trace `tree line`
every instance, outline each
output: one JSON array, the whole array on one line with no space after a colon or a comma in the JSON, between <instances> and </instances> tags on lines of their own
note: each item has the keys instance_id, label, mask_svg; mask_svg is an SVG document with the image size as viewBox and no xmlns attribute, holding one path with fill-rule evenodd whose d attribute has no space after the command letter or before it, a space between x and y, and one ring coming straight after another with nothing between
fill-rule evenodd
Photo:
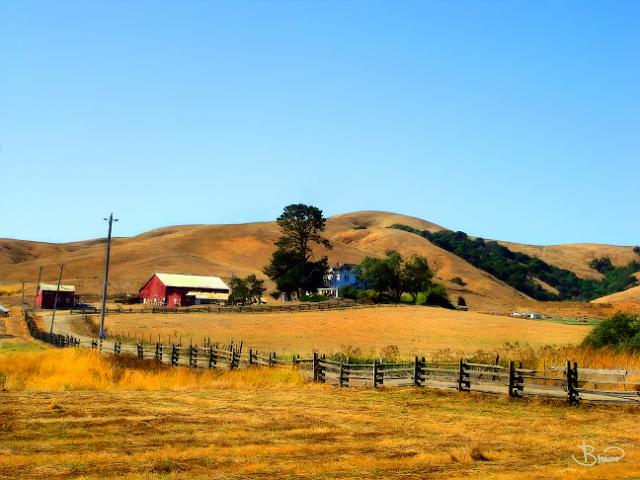
<instances>
[{"instance_id":1,"label":"tree line","mask_svg":"<svg viewBox=\"0 0 640 480\"><path fill-rule=\"evenodd\" d=\"M464 232L442 231L436 232L422 231L406 225L395 224L390 227L420 235L439 247L451 252L533 298L540 300L590 300L623 290L637 283L634 273L640 272L640 263L634 260L622 267L615 267L609 259L605 257L591 261L591 267L603 274L604 278L600 280L579 278L574 272L549 264L538 258L514 251L494 241L470 237ZM535 277L557 290L558 294L549 291L534 281ZM640 255L640 249L633 250Z\"/></svg>"}]
</instances>

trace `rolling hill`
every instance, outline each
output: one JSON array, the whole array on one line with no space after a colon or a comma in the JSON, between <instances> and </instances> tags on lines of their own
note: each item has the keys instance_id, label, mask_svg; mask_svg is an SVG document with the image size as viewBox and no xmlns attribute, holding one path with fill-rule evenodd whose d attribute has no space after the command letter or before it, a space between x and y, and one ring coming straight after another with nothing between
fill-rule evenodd
<instances>
[{"instance_id":1,"label":"rolling hill","mask_svg":"<svg viewBox=\"0 0 640 480\"><path fill-rule=\"evenodd\" d=\"M261 268L268 262L280 230L275 222L259 222L244 224L220 225L188 225L159 228L133 237L113 239L110 284L110 293L126 292L133 293L156 271L197 274L214 274L227 279L233 275L261 274ZM385 250L394 249L406 255L416 252L427 257L438 279L443 282L454 299L461 294L474 310L506 312L516 309L540 309L540 304L459 257L414 234L388 227L396 223L436 233L446 228L418 218L378 211L363 211L329 217L326 234L335 247L329 251L316 251L318 255L327 254L331 263L356 263L365 256L384 255ZM0 239L0 289L15 296L21 280L27 280L27 293L35 288L39 265L44 265L43 281L55 280L58 263L65 263L64 282L75 284L80 294L97 295L101 288L105 244L103 239L57 244L8 239ZM504 243L516 251L522 251L571 270L582 276L594 278L599 274L590 270L588 263L598 256L610 256L614 263L626 262L634 255L631 248L602 245L575 245L543 247ZM449 280L459 276L467 284L463 287Z\"/></svg>"}]
</instances>

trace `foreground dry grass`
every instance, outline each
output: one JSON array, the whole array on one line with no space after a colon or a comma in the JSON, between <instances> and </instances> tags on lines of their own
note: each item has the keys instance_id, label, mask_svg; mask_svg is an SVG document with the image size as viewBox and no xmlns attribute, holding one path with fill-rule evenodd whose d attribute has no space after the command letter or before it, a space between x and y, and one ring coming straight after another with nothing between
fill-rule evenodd
<instances>
[{"instance_id":1,"label":"foreground dry grass","mask_svg":"<svg viewBox=\"0 0 640 480\"><path fill-rule=\"evenodd\" d=\"M357 348L364 354L378 354L390 345L396 345L404 356L430 354L447 348L455 353L469 353L479 349L497 348L507 342L526 344L533 346L576 344L590 331L590 327L578 325L566 325L470 312L463 312L427 307L381 307L353 310L267 314L126 314L112 315L107 318L107 329L111 334L122 333L138 337L143 335L148 339L151 332L154 342L160 333L163 342L181 337L187 343L191 337L197 342L205 336L220 341L243 340L246 346L262 350L290 353L310 354L314 349L323 352L337 352Z\"/></svg>"},{"instance_id":2,"label":"foreground dry grass","mask_svg":"<svg viewBox=\"0 0 640 480\"><path fill-rule=\"evenodd\" d=\"M636 408L582 406L574 409L559 403L523 400L511 401L505 397L408 388L378 389L345 389L308 383L292 369L254 369L231 372L196 372L186 369L173 369L127 359L103 356L89 350L48 350L41 352L0 355L0 370L5 390L0 392L0 478L239 478L403 478L535 479L540 478L628 479L640 477L640 433L637 428L640 410ZM625 449L623 462L589 468L579 467L570 459L584 439L600 451L610 445Z\"/></svg>"},{"instance_id":3,"label":"foreground dry grass","mask_svg":"<svg viewBox=\"0 0 640 480\"><path fill-rule=\"evenodd\" d=\"M109 390L41 391L23 386L24 390L0 392L0 478L257 478L462 478L531 479L538 478L631 479L640 476L640 434L636 426L640 417L638 409L584 406L577 408L531 401L511 401L503 397L412 389L343 389L294 381L295 373L270 370L225 373L207 383L200 376L188 390L137 391L125 382ZM624 461L590 468L578 467L571 458L583 440L601 450L611 444L625 449ZM87 375L78 370L69 370L69 378Z\"/></svg>"}]
</instances>

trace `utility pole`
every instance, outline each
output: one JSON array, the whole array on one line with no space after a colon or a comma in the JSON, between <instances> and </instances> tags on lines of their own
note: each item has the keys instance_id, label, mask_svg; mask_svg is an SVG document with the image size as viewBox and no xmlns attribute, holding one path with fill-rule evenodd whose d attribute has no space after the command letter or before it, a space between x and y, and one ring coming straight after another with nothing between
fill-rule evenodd
<instances>
[{"instance_id":1,"label":"utility pole","mask_svg":"<svg viewBox=\"0 0 640 480\"><path fill-rule=\"evenodd\" d=\"M99 339L102 340L106 337L104 327L105 311L107 294L108 286L108 279L110 256L110 250L112 230L112 225L114 221L116 222L119 220L113 218L113 213L111 213L108 219L104 217L104 220L108 222L108 232L106 248L106 255L105 270L103 290L102 299L101 312L101 316L99 334Z\"/></svg>"},{"instance_id":2,"label":"utility pole","mask_svg":"<svg viewBox=\"0 0 640 480\"><path fill-rule=\"evenodd\" d=\"M43 267L41 265L39 268L38 280L36 286L36 291L35 293L33 307L34 315L35 317L36 306L38 293L40 289L41 278L42 274Z\"/></svg>"},{"instance_id":3,"label":"utility pole","mask_svg":"<svg viewBox=\"0 0 640 480\"><path fill-rule=\"evenodd\" d=\"M51 322L50 327L50 334L53 334L55 317L56 313L58 298L59 293L61 284L61 279L64 266L64 264L60 264L59 275L58 280L57 287L54 299L54 303Z\"/></svg>"}]
</instances>

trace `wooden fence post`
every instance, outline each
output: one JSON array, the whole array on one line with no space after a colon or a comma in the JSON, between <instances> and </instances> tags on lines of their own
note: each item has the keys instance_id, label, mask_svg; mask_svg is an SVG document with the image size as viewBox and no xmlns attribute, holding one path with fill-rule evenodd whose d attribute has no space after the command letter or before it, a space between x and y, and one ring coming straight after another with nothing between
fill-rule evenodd
<instances>
[{"instance_id":1,"label":"wooden fence post","mask_svg":"<svg viewBox=\"0 0 640 480\"><path fill-rule=\"evenodd\" d=\"M252 349L249 349L249 366L252 366L253 364L253 353Z\"/></svg>"},{"instance_id":2,"label":"wooden fence post","mask_svg":"<svg viewBox=\"0 0 640 480\"><path fill-rule=\"evenodd\" d=\"M137 343L137 355L138 359L143 360L144 358L144 346L142 342L138 342L140 343Z\"/></svg>"},{"instance_id":3,"label":"wooden fence post","mask_svg":"<svg viewBox=\"0 0 640 480\"><path fill-rule=\"evenodd\" d=\"M193 368L197 368L198 354L198 347L196 346L191 345L190 348L190 367Z\"/></svg>"},{"instance_id":4,"label":"wooden fence post","mask_svg":"<svg viewBox=\"0 0 640 480\"><path fill-rule=\"evenodd\" d=\"M171 359L171 365L173 366L177 366L179 361L180 346L176 345L177 344L172 344Z\"/></svg>"},{"instance_id":5,"label":"wooden fence post","mask_svg":"<svg viewBox=\"0 0 640 480\"><path fill-rule=\"evenodd\" d=\"M156 344L155 354L155 358L157 362L162 363L162 346L158 341Z\"/></svg>"},{"instance_id":6,"label":"wooden fence post","mask_svg":"<svg viewBox=\"0 0 640 480\"><path fill-rule=\"evenodd\" d=\"M339 387L348 386L349 380L347 371L343 362L341 362L340 367Z\"/></svg>"},{"instance_id":7,"label":"wooden fence post","mask_svg":"<svg viewBox=\"0 0 640 480\"><path fill-rule=\"evenodd\" d=\"M217 363L217 359L215 354L213 345L211 343L209 346L209 364L208 368L211 369L216 367Z\"/></svg>"},{"instance_id":8,"label":"wooden fence post","mask_svg":"<svg viewBox=\"0 0 640 480\"><path fill-rule=\"evenodd\" d=\"M567 385L568 401L569 405L577 405L580 401L579 393L578 388L579 388L578 377L578 369L576 361L572 369L571 365L571 361L567 361L567 366L566 370L567 378Z\"/></svg>"},{"instance_id":9,"label":"wooden fence post","mask_svg":"<svg viewBox=\"0 0 640 480\"><path fill-rule=\"evenodd\" d=\"M422 361L420 361L419 357L415 355L414 368L414 386L419 387L423 385L424 369L423 367L425 359L422 356Z\"/></svg>"},{"instance_id":10,"label":"wooden fence post","mask_svg":"<svg viewBox=\"0 0 640 480\"><path fill-rule=\"evenodd\" d=\"M378 363L377 359L374 359L372 375L373 375L373 387L376 388L377 388L378 384L377 385L378 373Z\"/></svg>"},{"instance_id":11,"label":"wooden fence post","mask_svg":"<svg viewBox=\"0 0 640 480\"><path fill-rule=\"evenodd\" d=\"M318 353L314 351L313 356L313 381L315 382L319 382L319 360Z\"/></svg>"},{"instance_id":12,"label":"wooden fence post","mask_svg":"<svg viewBox=\"0 0 640 480\"><path fill-rule=\"evenodd\" d=\"M459 391L470 391L471 387L470 376L466 369L466 364L463 359L460 359L459 365L458 388Z\"/></svg>"}]
</instances>

